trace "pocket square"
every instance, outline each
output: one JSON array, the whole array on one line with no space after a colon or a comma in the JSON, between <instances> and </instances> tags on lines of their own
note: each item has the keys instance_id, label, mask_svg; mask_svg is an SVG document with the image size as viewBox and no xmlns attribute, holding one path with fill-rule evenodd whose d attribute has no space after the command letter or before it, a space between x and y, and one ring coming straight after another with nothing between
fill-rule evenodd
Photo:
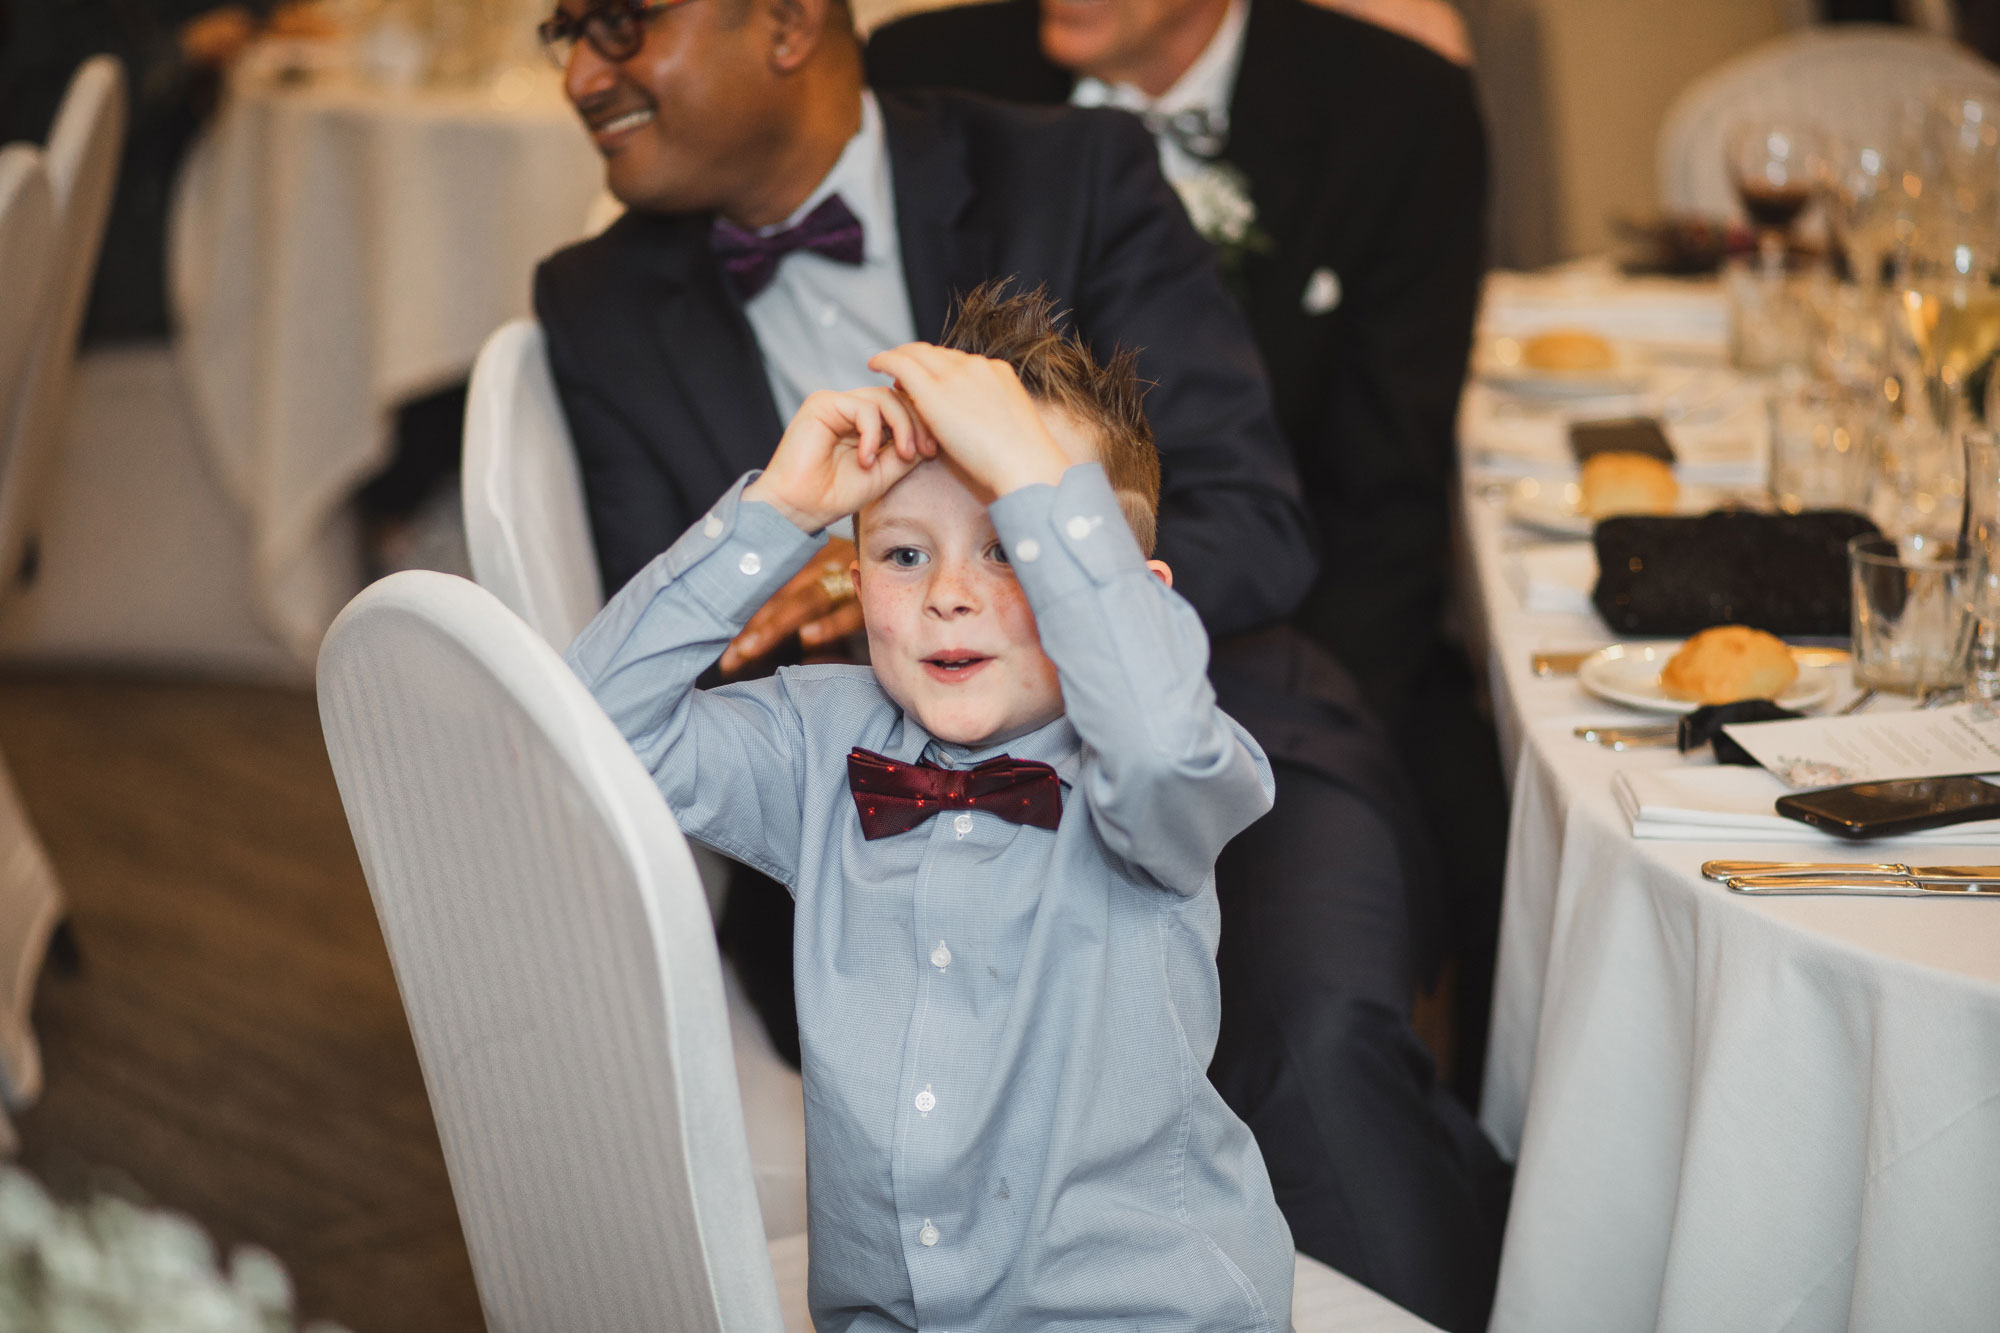
<instances>
[{"instance_id":1,"label":"pocket square","mask_svg":"<svg viewBox=\"0 0 2000 1333\"><path fill-rule=\"evenodd\" d=\"M1329 268L1321 267L1314 270L1310 276L1301 298L1301 307L1308 315L1317 315L1329 312L1338 306L1342 295L1342 288L1338 276Z\"/></svg>"}]
</instances>

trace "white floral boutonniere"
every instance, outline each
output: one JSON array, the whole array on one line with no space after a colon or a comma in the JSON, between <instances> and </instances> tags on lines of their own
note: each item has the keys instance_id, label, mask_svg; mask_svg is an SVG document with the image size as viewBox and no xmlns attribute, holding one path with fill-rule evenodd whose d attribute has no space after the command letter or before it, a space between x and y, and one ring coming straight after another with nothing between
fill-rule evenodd
<instances>
[{"instance_id":1,"label":"white floral boutonniere","mask_svg":"<svg viewBox=\"0 0 2000 1333\"><path fill-rule=\"evenodd\" d=\"M1248 254L1270 252L1273 242L1260 225L1256 208L1249 191L1249 181L1241 170L1229 163L1216 160L1206 162L1192 175L1175 182L1175 187L1197 232L1219 250L1219 261L1226 276L1235 281Z\"/></svg>"}]
</instances>

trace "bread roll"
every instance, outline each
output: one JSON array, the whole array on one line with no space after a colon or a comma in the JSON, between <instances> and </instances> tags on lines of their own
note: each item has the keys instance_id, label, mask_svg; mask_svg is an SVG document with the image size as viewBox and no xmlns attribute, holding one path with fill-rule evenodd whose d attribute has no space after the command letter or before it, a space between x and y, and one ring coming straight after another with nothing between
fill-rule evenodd
<instances>
[{"instance_id":1,"label":"bread roll","mask_svg":"<svg viewBox=\"0 0 2000 1333\"><path fill-rule=\"evenodd\" d=\"M1687 640L1661 672L1661 688L1674 697L1711 705L1749 699L1775 699L1795 682L1799 669L1788 647L1773 635L1741 625L1725 625L1704 630Z\"/></svg>"},{"instance_id":2,"label":"bread roll","mask_svg":"<svg viewBox=\"0 0 2000 1333\"><path fill-rule=\"evenodd\" d=\"M1619 452L1593 454L1582 466L1580 476L1581 510L1593 519L1625 514L1672 514L1678 499L1678 483L1671 465L1649 455Z\"/></svg>"},{"instance_id":3,"label":"bread roll","mask_svg":"<svg viewBox=\"0 0 2000 1333\"><path fill-rule=\"evenodd\" d=\"M1522 356L1524 364L1533 369L1552 371L1599 371L1612 369L1616 361L1615 351L1606 339L1590 331L1574 329L1555 329L1531 336L1523 341Z\"/></svg>"}]
</instances>

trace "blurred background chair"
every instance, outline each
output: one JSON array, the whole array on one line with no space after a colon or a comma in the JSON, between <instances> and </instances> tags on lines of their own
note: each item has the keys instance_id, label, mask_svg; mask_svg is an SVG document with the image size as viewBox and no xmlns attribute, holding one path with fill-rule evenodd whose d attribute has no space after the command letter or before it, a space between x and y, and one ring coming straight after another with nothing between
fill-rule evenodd
<instances>
[{"instance_id":1,"label":"blurred background chair","mask_svg":"<svg viewBox=\"0 0 2000 1333\"><path fill-rule=\"evenodd\" d=\"M57 240L38 328L29 357L27 388L8 423L4 460L0 460L0 579L0 601L33 578L40 518L63 432L82 320L103 239L124 138L126 94L123 66L112 56L96 56L82 63L69 85L52 126L45 156Z\"/></svg>"},{"instance_id":2,"label":"blurred background chair","mask_svg":"<svg viewBox=\"0 0 2000 1333\"><path fill-rule=\"evenodd\" d=\"M11 147L4 241L0 245L0 293L6 294L0 348L18 370L1 360L0 458L0 607L20 596L33 581L41 515L64 426L82 318L102 244L124 133L126 93L122 66L114 57L85 60L68 84L43 152ZM31 1104L40 1093L42 1074L38 1047L28 1020L36 979L64 909L59 885L4 769L0 767L0 1097L15 1110Z\"/></svg>"},{"instance_id":3,"label":"blurred background chair","mask_svg":"<svg viewBox=\"0 0 2000 1333\"><path fill-rule=\"evenodd\" d=\"M45 851L31 827L4 764L0 760L0 1098L17 1110L37 1097L41 1084L40 1054L28 1019L35 985L50 937L64 911L64 900ZM45 323L45 305L58 246L55 202L42 152L29 144L11 144L0 150L0 294L0 424L17 422L34 394L33 376ZM11 1147L11 1132L0 1115L0 1146Z\"/></svg>"},{"instance_id":4,"label":"blurred background chair","mask_svg":"<svg viewBox=\"0 0 2000 1333\"><path fill-rule=\"evenodd\" d=\"M1892 127L1906 100L1942 86L1977 88L2000 96L2000 71L1945 38L1900 27L1855 24L1801 30L1766 42L1726 62L1687 87L1670 106L1660 129L1656 157L1660 201L1668 211L1723 218L1742 212L1726 166L1727 144L1735 127L1752 120L1803 123L1842 139L1872 136Z\"/></svg>"},{"instance_id":5,"label":"blurred background chair","mask_svg":"<svg viewBox=\"0 0 2000 1333\"><path fill-rule=\"evenodd\" d=\"M602 606L599 570L590 537L575 455L547 363L543 332L532 318L506 323L487 340L474 367L468 394L461 491L470 560L475 579L560 652ZM768 1233L775 1238L805 1229L804 1098L799 1074L779 1056L726 961L725 987L756 1182ZM731 864L710 849L692 848L713 914L718 920Z\"/></svg>"},{"instance_id":6,"label":"blurred background chair","mask_svg":"<svg viewBox=\"0 0 2000 1333\"><path fill-rule=\"evenodd\" d=\"M490 594L449 575L412 570L366 589L330 629L319 662L319 695L328 748L416 1041L486 1315L493 1329L807 1330L805 1236L764 1239L730 1052L721 968L692 859L648 775L585 690L543 640ZM1302 1333L1414 1333L1431 1327L1338 1273L1300 1255L1292 1321Z\"/></svg>"}]
</instances>

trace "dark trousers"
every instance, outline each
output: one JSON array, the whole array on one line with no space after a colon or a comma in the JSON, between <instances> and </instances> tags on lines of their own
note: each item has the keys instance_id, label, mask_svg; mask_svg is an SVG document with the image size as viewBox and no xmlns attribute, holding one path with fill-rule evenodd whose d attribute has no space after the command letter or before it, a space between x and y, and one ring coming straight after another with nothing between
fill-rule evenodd
<instances>
[{"instance_id":1,"label":"dark trousers","mask_svg":"<svg viewBox=\"0 0 2000 1333\"><path fill-rule=\"evenodd\" d=\"M1297 1247L1448 1330L1481 1330L1491 1298L1510 1176L1465 1109L1436 1083L1431 1060L1407 1022L1411 983L1407 909L1394 838L1367 803L1312 770L1280 762L1275 809L1229 845L1216 868L1223 926L1219 953L1223 1018L1210 1078L1256 1136ZM791 984L792 901L782 886L739 866L719 934L780 1053L797 1063L798 1038Z\"/></svg>"},{"instance_id":2,"label":"dark trousers","mask_svg":"<svg viewBox=\"0 0 2000 1333\"><path fill-rule=\"evenodd\" d=\"M1280 762L1275 809L1229 845L1218 864L1222 1025L1209 1077L1256 1136L1297 1247L1447 1330L1483 1330L1490 1307L1512 1174L1461 1103L1437 1083L1431 1058L1407 1021L1411 984L1407 910L1395 839L1371 805L1312 770Z\"/></svg>"}]
</instances>

